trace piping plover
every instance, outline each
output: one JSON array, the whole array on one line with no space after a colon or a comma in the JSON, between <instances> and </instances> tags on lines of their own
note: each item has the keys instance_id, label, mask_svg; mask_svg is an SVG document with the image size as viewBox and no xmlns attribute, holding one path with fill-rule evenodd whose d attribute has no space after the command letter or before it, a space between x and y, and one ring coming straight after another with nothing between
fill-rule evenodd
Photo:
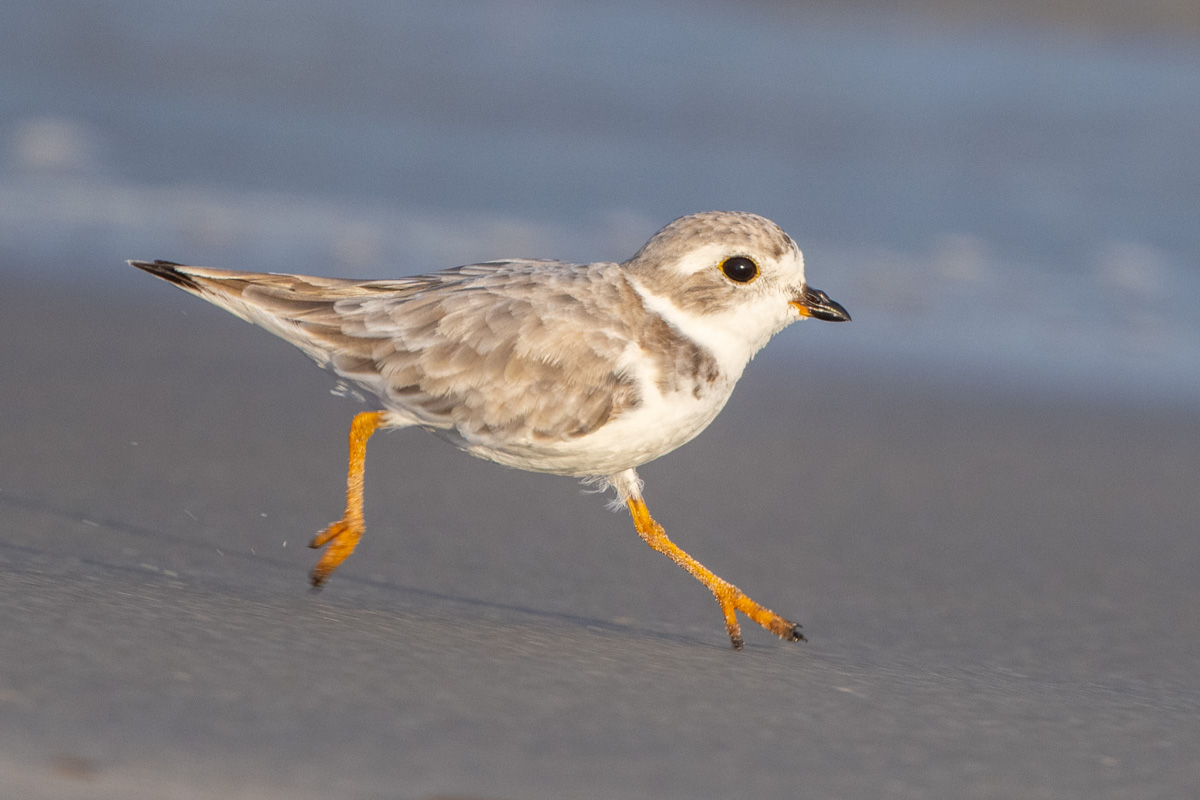
<instances>
[{"instance_id":1,"label":"piping plover","mask_svg":"<svg viewBox=\"0 0 1200 800\"><path fill-rule=\"evenodd\" d=\"M805 640L798 626L757 603L673 544L647 510L636 468L679 447L700 433L722 409L749 360L775 333L805 316L834 322L850 320L844 308L806 283L801 252L783 229L761 216L740 212L708 212L681 217L665 227L625 263L573 264L548 260L504 260L464 266L416 277L367 281L218 270L164 262L129 262L293 343L322 366L377 397L383 410L358 413L351 424L346 508L342 517L312 539L314 549L329 545L310 576L317 587L353 552L363 533L363 481L366 441L377 429L416 426L433 432L475 456L526 470L581 477L616 492L615 506L627 505L639 536L700 580L718 599L734 649L744 646L736 611L787 641Z\"/></svg>"}]
</instances>

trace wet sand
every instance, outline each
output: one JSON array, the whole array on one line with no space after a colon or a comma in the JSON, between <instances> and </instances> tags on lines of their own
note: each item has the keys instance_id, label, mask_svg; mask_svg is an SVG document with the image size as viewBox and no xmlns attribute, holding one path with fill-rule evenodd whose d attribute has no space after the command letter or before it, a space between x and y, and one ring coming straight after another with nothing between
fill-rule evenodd
<instances>
[{"instance_id":1,"label":"wet sand","mask_svg":"<svg viewBox=\"0 0 1200 800\"><path fill-rule=\"evenodd\" d=\"M628 520L566 479L520 473L475 460L416 430L373 439L368 458L367 537L322 593L307 590L308 537L340 512L346 426L359 405L330 395L331 380L286 344L166 287L141 284L132 272L109 291L52 293L15 280L0 301L4 391L0 398L0 654L0 782L28 798L387 797L576 798L795 797L1182 797L1200 783L1200 538L1200 435L1195 408L1107 406L1068 397L1019 396L947 375L912 377L768 350L753 363L720 420L694 443L643 469L649 505L679 544L763 603L802 621L811 642L792 646L748 627L746 652L730 651L716 606L697 583L639 542Z\"/></svg>"}]
</instances>

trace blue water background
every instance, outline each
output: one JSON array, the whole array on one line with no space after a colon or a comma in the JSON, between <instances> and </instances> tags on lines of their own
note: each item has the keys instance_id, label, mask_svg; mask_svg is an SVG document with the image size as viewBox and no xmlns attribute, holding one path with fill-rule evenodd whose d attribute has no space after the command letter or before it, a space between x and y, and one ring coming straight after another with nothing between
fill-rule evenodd
<instances>
[{"instance_id":1,"label":"blue water background","mask_svg":"<svg viewBox=\"0 0 1200 800\"><path fill-rule=\"evenodd\" d=\"M395 276L506 256L621 261L665 222L692 211L741 208L770 216L794 235L806 253L809 279L853 312L852 325L806 324L774 344L801 360L816 352L867 369L883 363L943 377L976 376L1015 388L1200 402L1200 41L1191 32L1122 34L1014 24L941 24L934 18L856 4L617 3L175 2L9 2L0 14L0 274L90 291L130 285L126 258L161 258L224 267L363 277Z\"/></svg>"}]
</instances>

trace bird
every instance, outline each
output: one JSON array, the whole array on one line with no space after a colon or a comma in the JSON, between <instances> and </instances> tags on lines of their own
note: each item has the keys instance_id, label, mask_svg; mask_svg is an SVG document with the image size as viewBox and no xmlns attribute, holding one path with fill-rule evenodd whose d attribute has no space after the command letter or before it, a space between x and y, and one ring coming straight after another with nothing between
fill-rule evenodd
<instances>
[{"instance_id":1,"label":"bird","mask_svg":"<svg viewBox=\"0 0 1200 800\"><path fill-rule=\"evenodd\" d=\"M611 506L627 508L638 536L699 580L717 599L733 649L745 646L737 612L786 641L806 641L799 625L762 606L678 547L648 510L637 468L687 443L708 426L723 408L749 361L779 331L798 320L850 321L846 309L806 282L803 256L795 241L774 222L753 213L712 211L681 216L658 231L628 261L579 264L553 260L511 259L490 261L389 280L358 280L215 269L159 260L127 262L290 342L335 376L377 400L378 409L355 414L350 427L346 503L342 516L315 536L310 547L326 549L311 572L311 585L319 588L355 549L364 533L363 501L366 442L379 429L417 427L427 430L474 456L518 469L576 477L617 495Z\"/></svg>"}]
</instances>

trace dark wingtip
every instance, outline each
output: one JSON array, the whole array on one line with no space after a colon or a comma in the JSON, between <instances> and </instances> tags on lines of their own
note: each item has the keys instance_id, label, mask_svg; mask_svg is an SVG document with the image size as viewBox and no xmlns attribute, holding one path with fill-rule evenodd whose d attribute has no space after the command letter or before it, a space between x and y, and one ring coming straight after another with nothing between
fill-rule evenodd
<instances>
[{"instance_id":1,"label":"dark wingtip","mask_svg":"<svg viewBox=\"0 0 1200 800\"><path fill-rule=\"evenodd\" d=\"M128 263L132 266L147 272L190 291L198 291L201 287L194 279L176 268L186 266L178 263L162 260L156 260L152 262L135 260L129 260Z\"/></svg>"}]
</instances>

